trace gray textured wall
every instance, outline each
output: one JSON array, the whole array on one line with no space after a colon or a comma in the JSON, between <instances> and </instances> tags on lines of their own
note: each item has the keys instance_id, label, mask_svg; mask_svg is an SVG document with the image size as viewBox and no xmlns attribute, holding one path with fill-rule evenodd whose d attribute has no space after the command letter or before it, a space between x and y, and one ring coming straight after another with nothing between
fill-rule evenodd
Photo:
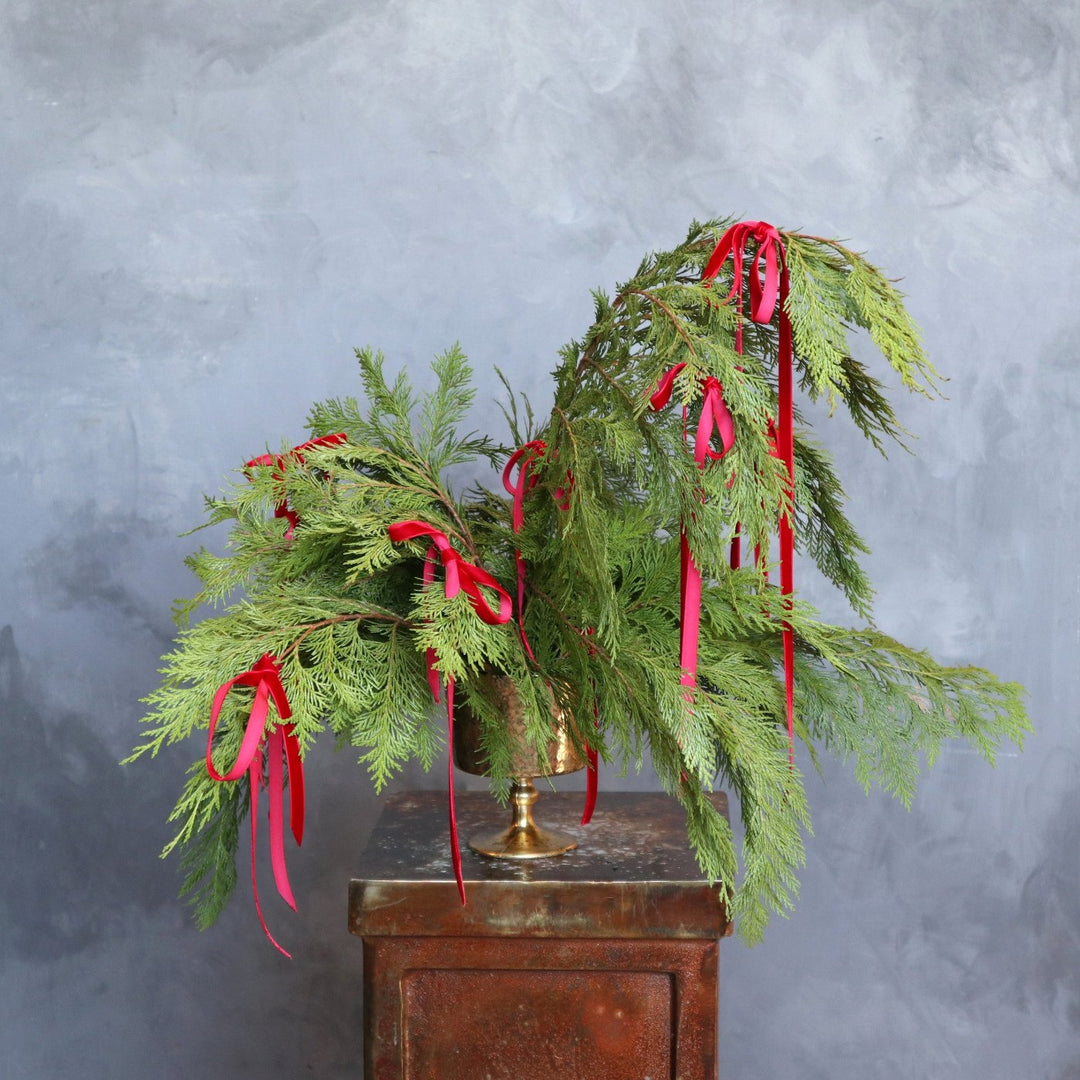
<instances>
[{"instance_id":1,"label":"gray textured wall","mask_svg":"<svg viewBox=\"0 0 1080 1080\"><path fill-rule=\"evenodd\" d=\"M266 444L300 436L308 400L353 389L352 345L375 343L419 373L433 352L459 338L481 372L497 362L539 400L557 346L586 327L592 288L630 273L643 250L679 239L690 217L732 212L849 238L904 281L936 362L952 377L948 402L901 404L922 456L881 461L838 420L827 436L845 462L854 516L871 542L882 627L949 660L978 662L1028 684L1038 736L992 771L963 749L946 752L909 815L879 794L866 799L841 767L809 785L816 822L800 907L755 949L723 944L722 1076L734 1078L1080 1079L1080 737L1077 733L1078 535L1077 235L1080 230L1080 14L1073 0L834 0L800 3L354 0L0 0L0 540L0 734L0 1073L5 1077L358 1077L360 945L345 934L345 882L377 804L351 762L328 751L313 755L310 839L291 864L303 918L270 903L274 927L297 956L289 965L263 941L245 887L219 926L200 935L174 900L175 867L157 861L165 817L195 744L149 768L119 769L170 634L169 600L191 591L176 533L198 520L201 493Z\"/></svg>"}]
</instances>

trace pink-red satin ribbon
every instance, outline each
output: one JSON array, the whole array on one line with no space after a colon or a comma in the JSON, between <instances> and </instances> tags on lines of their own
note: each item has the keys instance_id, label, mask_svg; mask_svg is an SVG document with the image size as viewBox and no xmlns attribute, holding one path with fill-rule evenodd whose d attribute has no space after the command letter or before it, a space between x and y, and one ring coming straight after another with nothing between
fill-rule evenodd
<instances>
[{"instance_id":1,"label":"pink-red satin ribbon","mask_svg":"<svg viewBox=\"0 0 1080 1080\"><path fill-rule=\"evenodd\" d=\"M585 803L581 820L582 825L589 824L594 813L598 797L598 751L586 740L587 782ZM595 680L592 682L594 727L599 727L599 714ZM589 652L590 657L595 655L595 648L590 645ZM590 636L594 634L594 628L589 627L586 633Z\"/></svg>"},{"instance_id":2,"label":"pink-red satin ribbon","mask_svg":"<svg viewBox=\"0 0 1080 1080\"><path fill-rule=\"evenodd\" d=\"M262 911L256 880L256 855L259 791L263 784L263 756L264 746L268 759L269 816L271 864L277 890L288 905L296 911L296 904L287 874L284 847L284 783L286 766L290 793L290 826L298 846L302 843L305 808L303 765L293 724L280 723L291 716L291 709L281 682L277 660L270 654L264 654L254 667L219 687L212 702L206 757L208 774L217 782L237 781L245 772L249 775L251 834L251 878L255 904L260 923L269 941L286 956L291 956L275 939L269 930ZM212 760L213 740L221 709L230 690L237 685L255 687L255 695L236 761L226 773L219 773ZM275 702L279 721L266 733L270 698Z\"/></svg>"},{"instance_id":3,"label":"pink-red satin ribbon","mask_svg":"<svg viewBox=\"0 0 1080 1080\"><path fill-rule=\"evenodd\" d=\"M680 614L680 648L681 684L689 688L696 687L702 586L701 573L691 553L684 528L681 539ZM730 450L735 440L733 420L723 400L722 386L715 377L710 376L702 380L703 399L694 442L694 456L699 468L704 469L706 462L719 460ZM675 379L685 366L685 362L676 365L662 377L650 398L651 407L657 411L665 407L670 399ZM716 452L711 446L714 435L719 435L722 449Z\"/></svg>"},{"instance_id":4,"label":"pink-red satin ribbon","mask_svg":"<svg viewBox=\"0 0 1080 1080\"><path fill-rule=\"evenodd\" d=\"M524 496L533 489L539 478L532 473L533 463L543 457L546 450L546 443L541 440L532 440L516 450L507 461L502 477L504 487L513 498L512 509L512 528L515 535L519 534L524 524ZM526 634L523 611L526 575L526 564L520 550L515 547L515 558L517 573L517 594L518 620L521 640L528 656L536 664L536 659ZM512 479L514 468L518 469L516 480Z\"/></svg>"},{"instance_id":5,"label":"pink-red satin ribbon","mask_svg":"<svg viewBox=\"0 0 1080 1080\"><path fill-rule=\"evenodd\" d=\"M481 568L464 560L452 546L446 534L426 522L408 520L389 525L388 530L392 542L404 542L420 536L430 537L432 542L426 555L423 579L425 589L434 579L436 559L440 559L445 572L445 596L451 599L461 591L466 594L474 611L483 622L492 625L504 624L510 620L512 613L512 599L496 579ZM453 868L462 904L466 902L455 808L453 762L454 715L454 678L447 678L447 716L449 756L448 777L449 827ZM430 647L426 653L428 680L436 704L440 701L440 677L436 668L437 654ZM493 590L498 598L498 612L493 611L481 592L481 587Z\"/></svg>"},{"instance_id":6,"label":"pink-red satin ribbon","mask_svg":"<svg viewBox=\"0 0 1080 1080\"><path fill-rule=\"evenodd\" d=\"M512 509L512 528L515 535L519 534L524 524L524 498L536 485L539 478L532 473L533 463L544 457L547 447L543 440L532 440L516 450L507 461L502 477L504 487L513 498ZM589 824L595 808L598 791L598 757L596 749L586 742L587 782L585 806L581 824ZM515 558L517 573L517 596L520 637L527 654L533 663L537 662L526 633L523 614L526 573L526 563L519 549L515 548ZM561 487L554 491L556 503L565 512L569 507L569 492ZM568 485L572 488L574 479L568 473ZM518 471L516 480L512 477L516 467Z\"/></svg>"},{"instance_id":7,"label":"pink-red satin ribbon","mask_svg":"<svg viewBox=\"0 0 1080 1080\"><path fill-rule=\"evenodd\" d=\"M502 479L504 487L513 497L512 510L512 529L515 535L519 534L524 524L524 498L536 485L539 478L532 473L533 464L544 457L547 447L543 440L533 440L523 445L512 454L503 470ZM525 631L523 614L526 573L525 561L519 549L515 549L515 559L517 571L517 581L518 617L521 639L530 659L537 663ZM569 509L569 490L560 487L555 489L554 496L557 506L564 511ZM567 472L569 489L573 488L573 477ZM512 479L514 468L518 469L517 480Z\"/></svg>"},{"instance_id":8,"label":"pink-red satin ribbon","mask_svg":"<svg viewBox=\"0 0 1080 1080\"><path fill-rule=\"evenodd\" d=\"M343 433L337 433L307 441L295 447L285 455L262 455L247 462L245 468L268 466L275 468L274 480L284 480L283 472L286 459L293 459L300 463L304 463L304 451L314 448L337 445L347 441L347 436ZM276 506L274 514L275 518L284 518L289 522L284 539L291 540L299 520L298 514L289 507L287 498L283 498Z\"/></svg>"},{"instance_id":9,"label":"pink-red satin ribbon","mask_svg":"<svg viewBox=\"0 0 1080 1080\"><path fill-rule=\"evenodd\" d=\"M775 430L775 452L784 463L787 474L788 497L781 511L779 522L781 593L789 608L794 588L794 535L788 506L794 498L794 461L793 350L792 329L786 306L789 289L789 274L783 242L778 230L768 223L751 221L735 224L724 233L707 262L701 277L706 286L713 281L730 255L733 262L733 282L727 298L736 298L740 315L743 311L744 269L748 242L754 241L756 248L749 271L750 317L756 323L769 323L779 307L778 376L778 415ZM785 682L785 700L789 741L789 762L794 765L794 637L791 625L785 620L782 639ZM736 351L742 352L741 319L736 329ZM738 547L733 543L732 567L738 567Z\"/></svg>"}]
</instances>

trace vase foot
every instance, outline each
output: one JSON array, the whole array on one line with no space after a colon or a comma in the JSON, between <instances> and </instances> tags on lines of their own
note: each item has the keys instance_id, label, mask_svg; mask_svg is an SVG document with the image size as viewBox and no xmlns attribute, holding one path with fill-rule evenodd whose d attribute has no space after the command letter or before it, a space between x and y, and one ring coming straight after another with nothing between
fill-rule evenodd
<instances>
[{"instance_id":1,"label":"vase foot","mask_svg":"<svg viewBox=\"0 0 1080 1080\"><path fill-rule=\"evenodd\" d=\"M511 804L513 815L511 826L503 830L474 837L469 840L469 847L478 853L490 857L514 859L535 859L561 855L577 847L577 840L565 833L540 827L533 821L532 808L538 795L530 778L517 778L511 784Z\"/></svg>"}]
</instances>

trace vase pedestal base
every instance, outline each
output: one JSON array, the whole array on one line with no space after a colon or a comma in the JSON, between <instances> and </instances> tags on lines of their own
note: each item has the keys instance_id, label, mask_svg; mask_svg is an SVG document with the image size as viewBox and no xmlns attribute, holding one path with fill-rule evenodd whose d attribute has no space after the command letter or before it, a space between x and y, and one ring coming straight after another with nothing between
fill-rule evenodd
<instances>
[{"instance_id":1,"label":"vase pedestal base","mask_svg":"<svg viewBox=\"0 0 1080 1080\"><path fill-rule=\"evenodd\" d=\"M536 859L561 855L577 847L578 841L568 833L546 829L536 824L533 818L533 806L539 796L530 778L519 778L512 782L510 796L512 819L510 826L500 831L483 833L469 839L468 844L471 849L484 856L511 859Z\"/></svg>"}]
</instances>

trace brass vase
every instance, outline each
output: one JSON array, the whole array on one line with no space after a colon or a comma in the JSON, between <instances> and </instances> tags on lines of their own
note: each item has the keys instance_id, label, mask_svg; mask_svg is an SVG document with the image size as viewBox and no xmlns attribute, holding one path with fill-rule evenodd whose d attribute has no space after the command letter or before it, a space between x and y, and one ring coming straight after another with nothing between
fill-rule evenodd
<instances>
[{"instance_id":1,"label":"brass vase","mask_svg":"<svg viewBox=\"0 0 1080 1080\"><path fill-rule=\"evenodd\" d=\"M527 739L523 703L514 683L508 676L491 673L481 677L489 683L490 696L498 701L514 746L510 798L512 815L510 825L502 830L473 837L467 842L474 851L487 856L512 859L534 859L563 854L577 846L577 841L567 834L539 826L534 820L533 810L538 794L533 783L533 778L560 775L580 770L586 763L571 733L573 719L552 701L551 710L556 723L556 734L541 751ZM456 767L472 775L487 775L487 765L481 744L480 719L464 705L455 716L453 756Z\"/></svg>"}]
</instances>

